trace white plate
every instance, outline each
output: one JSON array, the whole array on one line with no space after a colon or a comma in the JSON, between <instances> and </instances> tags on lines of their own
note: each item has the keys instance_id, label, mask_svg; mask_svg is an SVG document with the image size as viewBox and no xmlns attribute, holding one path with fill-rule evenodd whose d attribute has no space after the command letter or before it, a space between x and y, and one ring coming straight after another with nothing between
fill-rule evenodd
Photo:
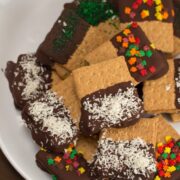
<instances>
[{"instance_id":1,"label":"white plate","mask_svg":"<svg viewBox=\"0 0 180 180\"><path fill-rule=\"evenodd\" d=\"M70 0L0 0L0 68L4 69L8 60L16 60L17 56L22 53L32 52L35 51L39 44L43 39L52 26L55 21L59 15L65 2L72 1ZM13 105L13 101L11 95L9 91L8 85L3 73L0 70L0 146L6 156L12 164L19 172L25 179L40 180L47 180L51 178L49 176L38 168L35 163L35 155L38 150L38 146L34 144L31 138L29 131L21 124L21 120L20 113L15 109ZM180 133L180 122L173 125Z\"/></svg>"}]
</instances>

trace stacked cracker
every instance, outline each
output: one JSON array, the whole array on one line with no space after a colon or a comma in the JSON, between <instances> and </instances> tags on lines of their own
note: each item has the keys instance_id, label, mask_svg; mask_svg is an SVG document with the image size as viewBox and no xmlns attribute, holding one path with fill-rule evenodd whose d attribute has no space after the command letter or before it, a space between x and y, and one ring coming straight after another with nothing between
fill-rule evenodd
<instances>
[{"instance_id":1,"label":"stacked cracker","mask_svg":"<svg viewBox=\"0 0 180 180\"><path fill-rule=\"evenodd\" d=\"M51 30L46 37L45 41L40 45L33 59L39 63L26 71L24 70L19 74L36 73L30 82L40 79L39 83L42 87L42 92L31 99L32 88L29 96L24 99L21 95L20 100L26 100L22 107L22 116L31 132L34 140L41 146L41 150L37 153L36 158L37 163L40 168L53 175L53 179L155 179L170 177L175 178L179 177L179 160L173 161L176 168L169 167L170 171L166 168L162 174L162 168L156 172L156 160L161 164L161 155L169 161L165 155L168 151L173 158L179 154L172 155L169 149L164 149L160 154L159 149L171 146L172 152L179 147L179 135L166 121L162 116L144 119L144 109L148 112L159 114L163 112L178 113L179 103L177 97L179 85L179 80L173 80L178 74L179 61L167 60L159 50L170 53L172 52L172 2L164 0L146 1L137 0L136 4L142 13L143 19L137 19L138 23L130 23L128 26L122 17L124 12L119 10L124 8L127 17L134 11L125 7L133 2L112 1L120 15L122 22L120 31L118 18L112 18L115 14L108 2L104 1L77 1L65 5L62 13ZM10 83L18 80L17 88L10 87L13 95L22 94L28 83L15 74L14 64L10 63L11 68L7 69L7 76ZM137 92L136 86L141 82L145 82L144 89L144 105ZM49 81L49 65L54 66L51 75L51 90L47 85ZM147 16L152 7L157 11L155 17L151 15ZM160 27L165 28L164 32L152 33L152 29L157 31ZM100 18L93 15L99 7ZM148 10L144 11L142 3L148 4ZM37 74L34 70L40 67L41 72ZM167 105L164 101L160 96L166 97ZM102 9L106 10L101 18ZM45 75L45 81L41 76ZM23 89L19 85L23 84ZM166 142L163 141L166 136Z\"/></svg>"}]
</instances>

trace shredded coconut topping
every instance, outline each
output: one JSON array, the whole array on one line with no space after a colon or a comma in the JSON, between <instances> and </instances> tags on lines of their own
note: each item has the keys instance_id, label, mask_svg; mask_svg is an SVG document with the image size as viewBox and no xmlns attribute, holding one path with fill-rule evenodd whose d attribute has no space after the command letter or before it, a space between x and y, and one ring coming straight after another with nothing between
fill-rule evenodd
<instances>
[{"instance_id":1,"label":"shredded coconut topping","mask_svg":"<svg viewBox=\"0 0 180 180\"><path fill-rule=\"evenodd\" d=\"M127 87L124 93L121 87L115 95L110 94L110 95L103 94L99 97L95 97L94 95L92 99L91 100L88 96L83 102L83 107L86 112L87 110L89 114L88 119L91 120L100 120L102 124L107 124L105 125L110 126L113 124L120 124L121 121L125 121L130 118L134 117L139 118L141 111L143 112L142 107L142 102L140 98L135 94L135 88L133 87ZM88 126L93 126L94 122L95 121L90 121Z\"/></svg>"},{"instance_id":2,"label":"shredded coconut topping","mask_svg":"<svg viewBox=\"0 0 180 180\"><path fill-rule=\"evenodd\" d=\"M60 140L59 144L62 144L72 142L72 139L76 136L77 132L77 130L76 126L72 123L72 119L70 117L70 113L68 109L64 106L64 103L62 97L60 98L57 97L56 93L55 93L51 91L47 91L47 93L41 98L32 103L29 103L29 105L28 109L31 116L32 116L35 123L41 123L42 125L42 130L48 132L50 132L52 136L58 137Z\"/></svg>"},{"instance_id":3,"label":"shredded coconut topping","mask_svg":"<svg viewBox=\"0 0 180 180\"><path fill-rule=\"evenodd\" d=\"M134 179L136 175L141 176L143 176L147 178L149 178L151 174L155 173L156 171L156 164L153 152L151 152L152 150L152 145L147 144L145 141L140 138L137 138L130 141L126 140L127 141L113 141L110 139L104 139L100 140L97 154L96 154L92 169L92 175L95 175L95 172L100 171L100 174L104 177L110 177L114 179L119 178Z\"/></svg>"},{"instance_id":4,"label":"shredded coconut topping","mask_svg":"<svg viewBox=\"0 0 180 180\"><path fill-rule=\"evenodd\" d=\"M45 89L48 89L49 86L45 86L47 79L49 79L50 75L46 74L46 76L44 75L46 70L46 68L37 64L37 59L33 54L22 55L20 62L19 61L19 66L14 73L15 77L17 77L20 73L21 75L22 80L18 86L23 88L22 94L22 99L26 100L33 99L40 95L40 92ZM18 89L21 90L21 88Z\"/></svg>"}]
</instances>

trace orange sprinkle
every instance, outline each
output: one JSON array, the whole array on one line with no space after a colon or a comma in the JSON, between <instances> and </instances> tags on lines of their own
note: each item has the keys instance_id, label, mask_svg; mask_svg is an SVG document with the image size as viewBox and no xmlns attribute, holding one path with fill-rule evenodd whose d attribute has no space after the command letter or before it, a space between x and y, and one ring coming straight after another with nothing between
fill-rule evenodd
<instances>
[{"instance_id":1,"label":"orange sprinkle","mask_svg":"<svg viewBox=\"0 0 180 180\"><path fill-rule=\"evenodd\" d=\"M163 14L163 19L167 19L169 15L167 11L166 10Z\"/></svg>"},{"instance_id":2,"label":"orange sprinkle","mask_svg":"<svg viewBox=\"0 0 180 180\"><path fill-rule=\"evenodd\" d=\"M142 20L143 19L149 16L149 10L142 10L141 15Z\"/></svg>"},{"instance_id":3,"label":"orange sprinkle","mask_svg":"<svg viewBox=\"0 0 180 180\"><path fill-rule=\"evenodd\" d=\"M116 35L116 41L118 42L122 42L122 38L119 34L117 37Z\"/></svg>"},{"instance_id":4,"label":"orange sprinkle","mask_svg":"<svg viewBox=\"0 0 180 180\"><path fill-rule=\"evenodd\" d=\"M175 16L175 13L173 9L172 12L172 16Z\"/></svg>"},{"instance_id":5,"label":"orange sprinkle","mask_svg":"<svg viewBox=\"0 0 180 180\"><path fill-rule=\"evenodd\" d=\"M122 45L123 47L127 48L128 47L128 43L127 42L123 42Z\"/></svg>"},{"instance_id":6,"label":"orange sprinkle","mask_svg":"<svg viewBox=\"0 0 180 180\"><path fill-rule=\"evenodd\" d=\"M133 37L135 36L129 36L129 38L128 38L131 43L132 43L136 42L135 38Z\"/></svg>"},{"instance_id":7,"label":"orange sprinkle","mask_svg":"<svg viewBox=\"0 0 180 180\"><path fill-rule=\"evenodd\" d=\"M157 151L156 154L156 160L160 155Z\"/></svg>"},{"instance_id":8,"label":"orange sprinkle","mask_svg":"<svg viewBox=\"0 0 180 180\"><path fill-rule=\"evenodd\" d=\"M169 177L167 178L171 177L171 174L168 172L166 172L164 176L165 177Z\"/></svg>"},{"instance_id":9,"label":"orange sprinkle","mask_svg":"<svg viewBox=\"0 0 180 180\"><path fill-rule=\"evenodd\" d=\"M131 33L130 29L125 29L123 32L123 34L127 35Z\"/></svg>"},{"instance_id":10,"label":"orange sprinkle","mask_svg":"<svg viewBox=\"0 0 180 180\"><path fill-rule=\"evenodd\" d=\"M166 164L163 168L164 171L167 171L168 167Z\"/></svg>"},{"instance_id":11,"label":"orange sprinkle","mask_svg":"<svg viewBox=\"0 0 180 180\"><path fill-rule=\"evenodd\" d=\"M137 68L135 67L131 67L130 70L132 72L137 72Z\"/></svg>"},{"instance_id":12,"label":"orange sprinkle","mask_svg":"<svg viewBox=\"0 0 180 180\"><path fill-rule=\"evenodd\" d=\"M128 61L129 64L132 65L136 62L136 57L131 57Z\"/></svg>"},{"instance_id":13,"label":"orange sprinkle","mask_svg":"<svg viewBox=\"0 0 180 180\"><path fill-rule=\"evenodd\" d=\"M130 51L131 55L134 56L137 52L135 48L132 48Z\"/></svg>"},{"instance_id":14,"label":"orange sprinkle","mask_svg":"<svg viewBox=\"0 0 180 180\"><path fill-rule=\"evenodd\" d=\"M58 156L56 156L54 160L55 162L60 163L62 159Z\"/></svg>"},{"instance_id":15,"label":"orange sprinkle","mask_svg":"<svg viewBox=\"0 0 180 180\"><path fill-rule=\"evenodd\" d=\"M125 14L130 14L131 10L131 8L127 7L125 7Z\"/></svg>"},{"instance_id":16,"label":"orange sprinkle","mask_svg":"<svg viewBox=\"0 0 180 180\"><path fill-rule=\"evenodd\" d=\"M165 159L164 161L165 165L166 165L170 164L168 163L168 159Z\"/></svg>"}]
</instances>

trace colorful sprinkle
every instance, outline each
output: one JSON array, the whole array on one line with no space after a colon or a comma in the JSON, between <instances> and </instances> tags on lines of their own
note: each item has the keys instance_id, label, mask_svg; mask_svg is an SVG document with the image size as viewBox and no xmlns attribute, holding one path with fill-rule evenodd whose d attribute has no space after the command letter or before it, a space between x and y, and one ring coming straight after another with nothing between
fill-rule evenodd
<instances>
[{"instance_id":1,"label":"colorful sprinkle","mask_svg":"<svg viewBox=\"0 0 180 180\"><path fill-rule=\"evenodd\" d=\"M143 19L149 16L150 15L149 10L142 10L141 15L142 20Z\"/></svg>"},{"instance_id":2,"label":"colorful sprinkle","mask_svg":"<svg viewBox=\"0 0 180 180\"><path fill-rule=\"evenodd\" d=\"M49 158L47 162L49 166L50 165L54 165L55 163L53 159Z\"/></svg>"}]
</instances>

